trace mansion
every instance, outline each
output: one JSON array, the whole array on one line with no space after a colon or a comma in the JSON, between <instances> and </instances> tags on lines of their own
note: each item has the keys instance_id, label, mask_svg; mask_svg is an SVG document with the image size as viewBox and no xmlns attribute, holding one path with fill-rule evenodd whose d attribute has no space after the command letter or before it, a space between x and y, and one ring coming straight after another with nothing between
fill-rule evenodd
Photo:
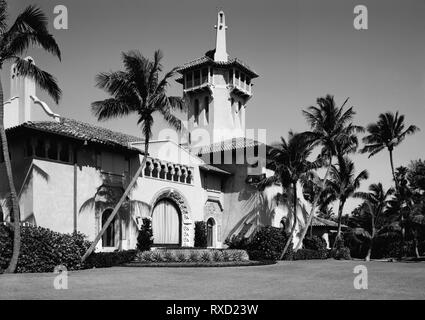
<instances>
[{"instance_id":1,"label":"mansion","mask_svg":"<svg viewBox=\"0 0 425 320\"><path fill-rule=\"evenodd\" d=\"M217 16L215 49L209 51L203 56L180 67L177 82L182 85L183 95L191 102L185 122L188 131L184 139L173 139L167 136L151 142L146 166L129 196L98 244L96 250L107 251L132 249L136 247L138 231L144 217L151 217L155 246L194 247L194 222L206 221L209 247L221 248L232 235L249 236L260 224L289 228L294 218L290 206L276 203L275 198L281 190L280 186L269 187L265 190L258 190L253 182L264 176L274 175L267 167L266 151L269 147L259 133L257 138L246 136L245 118L249 101L253 94L253 82L259 75L241 60L229 56L226 47L226 22L224 13L220 11ZM140 165L145 155L143 139L60 116L45 103L37 98L34 81L18 75L12 65L10 99L5 102L5 121L15 182L19 199L21 218L23 222L65 233L77 231L87 235L89 240L94 240ZM9 191L2 156L0 154L0 203L6 199ZM299 220L303 226L308 204L300 198ZM0 219L10 222L11 216L6 206L2 206Z\"/></svg>"}]
</instances>

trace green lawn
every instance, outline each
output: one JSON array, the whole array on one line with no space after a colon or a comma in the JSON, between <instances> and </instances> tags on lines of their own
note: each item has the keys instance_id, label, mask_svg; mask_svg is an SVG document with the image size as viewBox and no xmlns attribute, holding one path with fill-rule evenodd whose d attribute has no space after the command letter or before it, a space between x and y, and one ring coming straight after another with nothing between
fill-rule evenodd
<instances>
[{"instance_id":1,"label":"green lawn","mask_svg":"<svg viewBox=\"0 0 425 320\"><path fill-rule=\"evenodd\" d=\"M120 267L69 272L68 290L54 290L53 285L54 274L28 274L0 275L0 299L154 299L425 299L425 263L372 262L354 261L318 260L308 261L281 262L275 265L244 267L214 268L148 268ZM353 268L361 263L368 268L368 290L356 290L353 285L354 276Z\"/></svg>"}]
</instances>

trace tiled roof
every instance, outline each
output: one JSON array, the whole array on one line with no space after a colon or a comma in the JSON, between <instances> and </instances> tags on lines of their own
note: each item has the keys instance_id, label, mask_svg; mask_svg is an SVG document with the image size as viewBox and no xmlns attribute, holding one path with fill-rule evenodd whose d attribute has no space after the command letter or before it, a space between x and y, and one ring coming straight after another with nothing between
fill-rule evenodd
<instances>
[{"instance_id":1,"label":"tiled roof","mask_svg":"<svg viewBox=\"0 0 425 320\"><path fill-rule=\"evenodd\" d=\"M204 65L227 66L236 66L242 68L245 72L249 73L251 77L256 78L254 77L258 77L258 74L244 62L237 58L229 58L227 62L221 61L215 61L211 58L207 56L203 56L203 57L196 59L185 64L183 66L179 67L178 72L182 73L182 71L183 71Z\"/></svg>"},{"instance_id":2,"label":"tiled roof","mask_svg":"<svg viewBox=\"0 0 425 320\"><path fill-rule=\"evenodd\" d=\"M231 173L229 172L214 166L209 164L203 164L199 166L201 170L208 171L216 172L217 173L227 175L231 175Z\"/></svg>"},{"instance_id":3,"label":"tiled roof","mask_svg":"<svg viewBox=\"0 0 425 320\"><path fill-rule=\"evenodd\" d=\"M88 141L116 147L123 147L128 149L137 150L130 146L130 144L137 141L141 141L142 139L135 136L125 134L118 132L72 119L65 118L61 118L59 122L53 121L42 121L26 122L18 126L7 129L7 132L12 132L17 130L20 128L28 128L36 130L69 137L76 139Z\"/></svg>"},{"instance_id":4,"label":"tiled roof","mask_svg":"<svg viewBox=\"0 0 425 320\"><path fill-rule=\"evenodd\" d=\"M240 138L236 138L225 140L224 141L208 145L201 147L198 153L199 154L215 153L216 152L233 150L234 149L240 149L253 147L261 145L263 145L262 143L255 140L241 137Z\"/></svg>"}]
</instances>

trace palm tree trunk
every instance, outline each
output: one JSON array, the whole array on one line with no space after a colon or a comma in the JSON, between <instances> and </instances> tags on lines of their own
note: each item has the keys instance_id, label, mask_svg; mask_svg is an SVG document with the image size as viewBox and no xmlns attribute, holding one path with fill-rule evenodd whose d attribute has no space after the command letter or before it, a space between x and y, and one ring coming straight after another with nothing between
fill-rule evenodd
<instances>
[{"instance_id":1,"label":"palm tree trunk","mask_svg":"<svg viewBox=\"0 0 425 320\"><path fill-rule=\"evenodd\" d=\"M375 216L370 205L369 205L371 217L371 238L368 251L366 257L365 256L365 261L370 261L373 244L376 233L375 228Z\"/></svg>"},{"instance_id":2,"label":"palm tree trunk","mask_svg":"<svg viewBox=\"0 0 425 320\"><path fill-rule=\"evenodd\" d=\"M390 160L391 170L392 170L392 174L395 184L396 191L400 191L398 189L398 180L396 178L394 166L393 159L393 150L389 149Z\"/></svg>"},{"instance_id":3,"label":"palm tree trunk","mask_svg":"<svg viewBox=\"0 0 425 320\"><path fill-rule=\"evenodd\" d=\"M82 258L83 263L94 250L97 244L108 227L118 212L125 200L128 195L142 172L145 166L147 161L149 144L149 140L147 137L145 140L145 146L144 155L142 163L136 172L131 181L110 215L99 233L96 237L91 245Z\"/></svg>"},{"instance_id":4,"label":"palm tree trunk","mask_svg":"<svg viewBox=\"0 0 425 320\"><path fill-rule=\"evenodd\" d=\"M329 165L327 169L323 180L321 186L321 188L318 194L316 195L314 200L312 206L306 225L302 232L300 239L295 249L295 251L299 250L301 248L303 240L312 222L317 205L318 202L322 192L324 190L326 183L332 164L332 156L330 156L329 163Z\"/></svg>"},{"instance_id":5,"label":"palm tree trunk","mask_svg":"<svg viewBox=\"0 0 425 320\"><path fill-rule=\"evenodd\" d=\"M403 207L400 214L401 238L400 247L400 259L402 258L404 254L403 252L404 248L405 236L404 217L403 212ZM398 181L396 177L395 172L393 160L393 150L389 148L390 162L391 168L396 190L399 195L400 195L400 193Z\"/></svg>"},{"instance_id":6,"label":"palm tree trunk","mask_svg":"<svg viewBox=\"0 0 425 320\"><path fill-rule=\"evenodd\" d=\"M369 246L366 257L365 256L365 261L370 261L371 254L372 250L373 241L371 239Z\"/></svg>"},{"instance_id":7,"label":"palm tree trunk","mask_svg":"<svg viewBox=\"0 0 425 320\"><path fill-rule=\"evenodd\" d=\"M337 233L334 241L333 248L335 248L338 241L341 235L341 226L343 209L345 204L346 199L341 199L340 202L338 212L338 220Z\"/></svg>"},{"instance_id":8,"label":"palm tree trunk","mask_svg":"<svg viewBox=\"0 0 425 320\"><path fill-rule=\"evenodd\" d=\"M10 159L6 134L4 124L4 102L3 89L2 84L0 79L0 134L2 149L6 171L12 202L12 208L14 220L14 228L13 251L12 256L8 267L6 271L7 273L11 273L15 272L17 264L20 251L21 240L20 229L20 218L19 205L17 200L17 196L16 189L14 184L11 164Z\"/></svg>"},{"instance_id":9,"label":"palm tree trunk","mask_svg":"<svg viewBox=\"0 0 425 320\"><path fill-rule=\"evenodd\" d=\"M294 219L290 234L288 238L284 248L282 252L279 260L282 260L288 249L291 243L295 232L297 220L297 188L296 183L297 182L293 183L293 204L294 208L293 209L293 213Z\"/></svg>"}]
</instances>

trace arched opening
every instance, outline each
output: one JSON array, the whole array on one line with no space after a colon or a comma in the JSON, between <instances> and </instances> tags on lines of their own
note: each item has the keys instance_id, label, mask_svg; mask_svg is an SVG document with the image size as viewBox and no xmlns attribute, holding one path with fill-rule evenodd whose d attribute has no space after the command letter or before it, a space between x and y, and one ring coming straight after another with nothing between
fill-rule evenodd
<instances>
[{"instance_id":1,"label":"arched opening","mask_svg":"<svg viewBox=\"0 0 425 320\"><path fill-rule=\"evenodd\" d=\"M207 95L205 98L204 96L204 101L205 117L205 122L208 126L209 122L209 99Z\"/></svg>"},{"instance_id":2,"label":"arched opening","mask_svg":"<svg viewBox=\"0 0 425 320\"><path fill-rule=\"evenodd\" d=\"M209 218L207 221L207 246L209 247L213 247L214 245L214 228L215 222L213 218Z\"/></svg>"},{"instance_id":3,"label":"arched opening","mask_svg":"<svg viewBox=\"0 0 425 320\"><path fill-rule=\"evenodd\" d=\"M177 246L181 244L181 215L179 210L175 204L171 200L167 199L161 199L155 206L152 215L152 225L153 237L154 245L162 246L167 245L175 245Z\"/></svg>"},{"instance_id":4,"label":"arched opening","mask_svg":"<svg viewBox=\"0 0 425 320\"><path fill-rule=\"evenodd\" d=\"M195 99L194 104L194 121L195 125L199 125L199 115L200 111L199 104L199 100L197 99Z\"/></svg>"},{"instance_id":5,"label":"arched opening","mask_svg":"<svg viewBox=\"0 0 425 320\"><path fill-rule=\"evenodd\" d=\"M115 247L115 225L116 217L114 217L114 218L102 236L102 246L105 247ZM102 229L112 212L112 209L106 209L102 214Z\"/></svg>"}]
</instances>

